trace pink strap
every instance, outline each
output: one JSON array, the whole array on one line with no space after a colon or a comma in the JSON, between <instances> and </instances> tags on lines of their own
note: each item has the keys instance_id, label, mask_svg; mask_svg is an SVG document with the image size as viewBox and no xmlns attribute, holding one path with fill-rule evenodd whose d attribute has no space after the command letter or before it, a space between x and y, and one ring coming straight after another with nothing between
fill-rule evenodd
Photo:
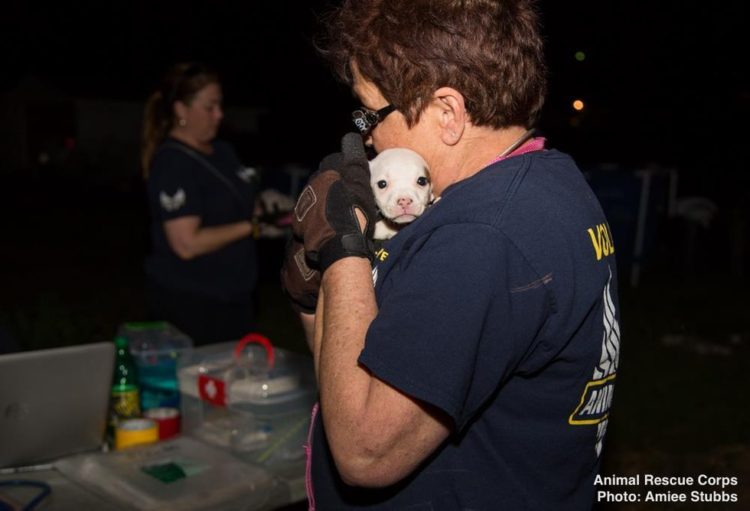
<instances>
[{"instance_id":1,"label":"pink strap","mask_svg":"<svg viewBox=\"0 0 750 511\"><path fill-rule=\"evenodd\" d=\"M517 156L531 152L543 150L545 145L546 139L543 137L534 137L525 143L509 154L502 156L500 156L491 161L488 165L490 165L511 157Z\"/></svg>"},{"instance_id":2,"label":"pink strap","mask_svg":"<svg viewBox=\"0 0 750 511\"><path fill-rule=\"evenodd\" d=\"M308 511L315 511L315 502L312 478L312 470L311 466L312 462L312 449L314 425L316 420L319 409L319 404L317 401L312 409L307 441L304 447L306 457L305 478L305 487L308 500Z\"/></svg>"}]
</instances>

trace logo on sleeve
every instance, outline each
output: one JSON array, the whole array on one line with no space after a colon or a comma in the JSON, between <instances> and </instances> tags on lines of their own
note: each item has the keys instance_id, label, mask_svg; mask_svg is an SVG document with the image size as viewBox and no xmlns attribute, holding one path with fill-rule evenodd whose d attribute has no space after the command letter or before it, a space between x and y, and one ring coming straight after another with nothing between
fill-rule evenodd
<instances>
[{"instance_id":1,"label":"logo on sleeve","mask_svg":"<svg viewBox=\"0 0 750 511\"><path fill-rule=\"evenodd\" d=\"M170 196L164 191L160 192L159 199L161 205L164 210L168 212L176 211L186 204L186 195L183 189L181 188L176 191L174 195Z\"/></svg>"},{"instance_id":2,"label":"logo on sleeve","mask_svg":"<svg viewBox=\"0 0 750 511\"><path fill-rule=\"evenodd\" d=\"M617 320L614 300L612 299L611 288L612 273L610 268L609 278L603 292L603 334L600 359L599 363L594 367L592 378L585 386L579 404L570 416L568 421L569 425L597 425L597 432L595 448L597 456L601 454L602 445L608 422L608 417L612 400L617 370L619 364L620 342L620 328Z\"/></svg>"},{"instance_id":3,"label":"logo on sleeve","mask_svg":"<svg viewBox=\"0 0 750 511\"><path fill-rule=\"evenodd\" d=\"M244 167L237 170L236 174L243 182L248 183L258 179L258 174L257 170L253 167Z\"/></svg>"}]
</instances>

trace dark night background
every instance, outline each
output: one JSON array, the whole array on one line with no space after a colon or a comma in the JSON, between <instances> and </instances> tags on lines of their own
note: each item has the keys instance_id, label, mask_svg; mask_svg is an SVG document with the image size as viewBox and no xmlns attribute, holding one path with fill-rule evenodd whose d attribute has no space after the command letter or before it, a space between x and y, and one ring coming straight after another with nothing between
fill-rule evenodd
<instances>
[{"instance_id":1,"label":"dark night background","mask_svg":"<svg viewBox=\"0 0 750 511\"><path fill-rule=\"evenodd\" d=\"M750 475L746 383L749 337L747 310L748 165L745 150L750 93L747 79L747 3L625 0L561 2L541 1L551 87L539 127L551 146L572 153L590 179L612 223L620 268L624 347L621 374L604 459L605 471L622 475L649 472L664 475L711 473L739 476L747 488ZM330 2L293 0L185 2L27 2L5 1L0 18L0 121L0 247L0 333L3 341L29 349L111 338L119 323L143 317L142 259L148 250L146 207L137 162L138 119L143 103L166 67L181 60L204 60L221 71L228 114L222 135L234 143L245 164L260 167L266 185L289 190L288 166L314 167L322 156L335 149L356 103L347 89L334 81L310 43L320 14ZM278 343L300 348L299 331L287 313L277 283L279 243L266 241L258 303L261 323ZM650 169L652 186L643 228L644 248L639 256L634 251L643 169ZM698 203L716 206L701 225L699 211L669 207L669 185L677 198L700 197ZM585 101L583 112L571 108L576 98ZM630 285L636 265L641 273L636 286Z\"/></svg>"},{"instance_id":2,"label":"dark night background","mask_svg":"<svg viewBox=\"0 0 750 511\"><path fill-rule=\"evenodd\" d=\"M315 32L316 17L331 2L278 0L250 2L225 1L205 2L7 2L2 18L3 71L0 86L6 90L25 75L35 75L49 85L71 96L143 101L167 66L179 60L196 59L207 61L222 72L227 104L260 107L269 112L264 121L263 143L242 150L260 152L264 159L294 158L312 163L335 142L339 130L348 129L348 113L354 103L348 91L334 81L312 49L309 36ZM744 2L690 3L671 1L541 2L550 68L550 94L541 126L557 146L571 151L582 161L656 162L710 172L706 167L728 166L738 173L730 148L738 148L739 122L748 110L748 89L741 77L744 66L743 24L747 19ZM585 99L587 107L579 128L571 129L571 101L577 98ZM586 61L578 62L574 57L575 51L585 51Z\"/></svg>"}]
</instances>

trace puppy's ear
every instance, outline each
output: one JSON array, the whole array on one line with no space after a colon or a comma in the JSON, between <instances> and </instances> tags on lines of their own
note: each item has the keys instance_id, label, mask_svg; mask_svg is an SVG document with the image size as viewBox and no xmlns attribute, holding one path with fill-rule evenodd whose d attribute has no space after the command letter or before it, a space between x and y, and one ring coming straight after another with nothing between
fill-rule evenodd
<instances>
[{"instance_id":1,"label":"puppy's ear","mask_svg":"<svg viewBox=\"0 0 750 511\"><path fill-rule=\"evenodd\" d=\"M380 166L376 160L374 160L369 162L368 167L369 165L369 173L370 183L372 188L376 188L376 180L375 182L376 177L379 173Z\"/></svg>"}]
</instances>

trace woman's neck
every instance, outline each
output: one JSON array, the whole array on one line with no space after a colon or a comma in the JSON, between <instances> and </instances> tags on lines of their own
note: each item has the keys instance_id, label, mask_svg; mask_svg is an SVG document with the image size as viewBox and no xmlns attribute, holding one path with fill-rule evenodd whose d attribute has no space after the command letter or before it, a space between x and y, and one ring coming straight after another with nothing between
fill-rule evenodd
<instances>
[{"instance_id":1,"label":"woman's neck","mask_svg":"<svg viewBox=\"0 0 750 511\"><path fill-rule=\"evenodd\" d=\"M433 190L438 196L446 188L477 173L484 168L521 138L527 132L523 127L516 126L500 130L481 127L473 127L464 135L459 143L453 146L445 146L443 152L437 160L441 168L435 172L436 176L432 179L433 183Z\"/></svg>"}]
</instances>

